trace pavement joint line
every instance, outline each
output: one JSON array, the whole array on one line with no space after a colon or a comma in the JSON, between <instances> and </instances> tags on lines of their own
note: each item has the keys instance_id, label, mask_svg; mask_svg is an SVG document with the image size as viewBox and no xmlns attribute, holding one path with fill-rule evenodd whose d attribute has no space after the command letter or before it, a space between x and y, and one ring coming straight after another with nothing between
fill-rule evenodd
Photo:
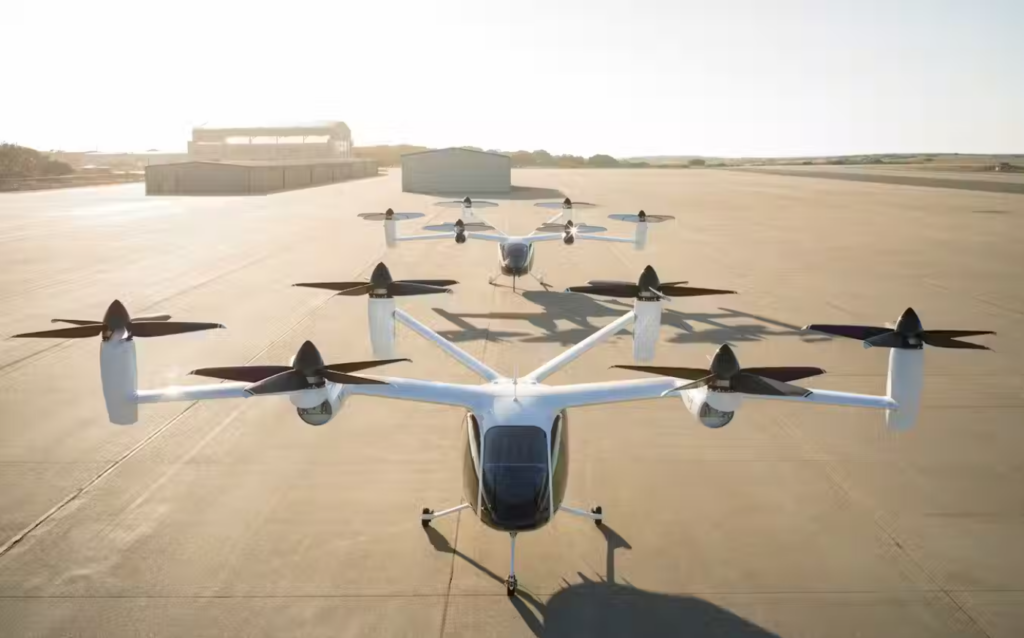
<instances>
[{"instance_id":1,"label":"pavement joint line","mask_svg":"<svg viewBox=\"0 0 1024 638\"><path fill-rule=\"evenodd\" d=\"M179 413L131 448L123 455L90 480L75 490L33 523L5 543L0 549L0 559L31 533L43 525L52 517L83 493L113 471L181 418L199 402L192 402Z\"/></svg>"},{"instance_id":2,"label":"pavement joint line","mask_svg":"<svg viewBox=\"0 0 1024 638\"><path fill-rule=\"evenodd\" d=\"M140 312L145 314L179 296L199 289L224 277L235 273L253 264L266 259L266 252L257 257L252 258L237 266L230 268L193 285L187 287L161 298L141 309ZM14 360L0 366L0 377L10 374L21 368L20 364L36 363L56 354L61 350L74 344L76 340L72 339L67 339L20 358Z\"/></svg>"},{"instance_id":3,"label":"pavement joint line","mask_svg":"<svg viewBox=\"0 0 1024 638\"><path fill-rule=\"evenodd\" d=\"M112 472L181 419L193 408L198 405L200 401L192 401L177 414L164 423L91 479L73 491L39 518L7 541L4 545L0 546L0 559L5 556L31 533L38 529L65 507ZM308 320L325 305L335 295L331 295L313 307L255 355L246 361L247 365L262 355L275 345L283 340L300 325ZM363 272L375 259L380 259L383 253L379 253L357 272Z\"/></svg>"},{"instance_id":4,"label":"pavement joint line","mask_svg":"<svg viewBox=\"0 0 1024 638\"><path fill-rule=\"evenodd\" d=\"M270 253L263 252L258 256L245 261L237 266L229 268L197 283L186 287L173 293L159 299L148 305L142 312L151 312L152 308L160 306L177 297L199 289L220 279L229 276L246 268L255 263L265 260Z\"/></svg>"},{"instance_id":5,"label":"pavement joint line","mask_svg":"<svg viewBox=\"0 0 1024 638\"><path fill-rule=\"evenodd\" d=\"M956 598L950 591L946 589L924 564L920 561L908 550L907 546L890 527L883 522L880 511L870 507L873 525L883 533L897 553L901 555L923 574L935 592L940 593L974 625L980 633L988 638L993 638L982 625ZM864 503L862 499L856 498L846 483L840 480L835 470L836 461L825 458L819 462L827 480L852 503ZM795 439L800 446L811 453L825 453L812 442L805 441L791 425L787 417L781 417L782 431Z\"/></svg>"},{"instance_id":6,"label":"pavement joint line","mask_svg":"<svg viewBox=\"0 0 1024 638\"><path fill-rule=\"evenodd\" d=\"M32 353L9 362L0 366L0 377L6 376L16 371L22 367L18 364L23 364L33 363L38 360L44 360L56 354L61 350L73 344L74 340L70 339L54 344ZM14 337L8 337L8 341Z\"/></svg>"}]
</instances>

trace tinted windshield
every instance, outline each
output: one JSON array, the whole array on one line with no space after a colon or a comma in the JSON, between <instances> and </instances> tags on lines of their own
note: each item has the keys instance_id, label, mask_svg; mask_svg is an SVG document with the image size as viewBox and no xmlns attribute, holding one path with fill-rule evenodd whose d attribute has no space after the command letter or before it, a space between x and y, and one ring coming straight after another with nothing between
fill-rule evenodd
<instances>
[{"instance_id":1,"label":"tinted windshield","mask_svg":"<svg viewBox=\"0 0 1024 638\"><path fill-rule=\"evenodd\" d=\"M541 428L529 426L497 426L486 431L483 449L483 483L485 503L495 523L511 528L524 528L533 526L547 519L550 504L548 490L548 453L546 436Z\"/></svg>"},{"instance_id":2,"label":"tinted windshield","mask_svg":"<svg viewBox=\"0 0 1024 638\"><path fill-rule=\"evenodd\" d=\"M501 248L503 260L511 267L522 267L527 263L529 247L525 244L503 244Z\"/></svg>"}]
</instances>

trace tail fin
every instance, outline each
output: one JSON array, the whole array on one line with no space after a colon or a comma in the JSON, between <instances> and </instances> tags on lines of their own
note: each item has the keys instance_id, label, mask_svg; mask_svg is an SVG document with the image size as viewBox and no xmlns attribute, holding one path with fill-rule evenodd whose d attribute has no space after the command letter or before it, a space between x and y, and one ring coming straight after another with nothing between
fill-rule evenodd
<instances>
[{"instance_id":1,"label":"tail fin","mask_svg":"<svg viewBox=\"0 0 1024 638\"><path fill-rule=\"evenodd\" d=\"M893 410L887 410L886 418L888 427L897 430L908 430L915 424L918 416L923 385L923 349L892 348L890 352L887 386L887 396L895 401L899 406Z\"/></svg>"},{"instance_id":2,"label":"tail fin","mask_svg":"<svg viewBox=\"0 0 1024 638\"><path fill-rule=\"evenodd\" d=\"M101 341L100 355L102 387L110 422L119 425L130 425L136 423L138 419L137 388L137 370L135 344L133 340L118 340Z\"/></svg>"}]
</instances>

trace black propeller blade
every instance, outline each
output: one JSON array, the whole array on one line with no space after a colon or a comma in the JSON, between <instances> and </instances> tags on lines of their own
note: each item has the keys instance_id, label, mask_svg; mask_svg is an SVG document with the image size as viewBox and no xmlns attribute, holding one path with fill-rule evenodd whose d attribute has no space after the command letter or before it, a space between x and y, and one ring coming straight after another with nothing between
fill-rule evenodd
<instances>
[{"instance_id":1,"label":"black propeller blade","mask_svg":"<svg viewBox=\"0 0 1024 638\"><path fill-rule=\"evenodd\" d=\"M445 223L425 226L424 230L443 232L450 232L463 233L467 231L480 231L493 230L494 227L482 222L465 222L460 219L453 223Z\"/></svg>"},{"instance_id":2,"label":"black propeller blade","mask_svg":"<svg viewBox=\"0 0 1024 638\"><path fill-rule=\"evenodd\" d=\"M812 394L810 390L792 384L788 382L823 374L824 369L813 367L757 367L742 369L732 349L728 344L724 344L717 351L708 370L697 368L619 365L611 367L650 373L692 381L674 388L670 392L706 386L712 391L725 392L735 392L752 395L803 397Z\"/></svg>"},{"instance_id":3,"label":"black propeller blade","mask_svg":"<svg viewBox=\"0 0 1024 638\"><path fill-rule=\"evenodd\" d=\"M389 208L382 213L377 212L361 213L356 216L371 221L395 221L413 219L426 216L422 213L416 212L396 212Z\"/></svg>"},{"instance_id":4,"label":"black propeller blade","mask_svg":"<svg viewBox=\"0 0 1024 638\"><path fill-rule=\"evenodd\" d=\"M660 223L665 221L674 220L676 216L668 215L657 215L647 214L644 210L640 210L637 214L614 214L609 216L610 219L634 223Z\"/></svg>"},{"instance_id":5,"label":"black propeller blade","mask_svg":"<svg viewBox=\"0 0 1024 638\"><path fill-rule=\"evenodd\" d=\"M108 308L102 320L55 319L51 322L72 323L74 327L13 335L17 338L85 338L100 335L104 341L110 340L115 334L124 340L130 340L134 337L154 337L225 328L222 324L205 322L185 322L169 321L170 315L157 315L145 316L132 319L123 304L115 299Z\"/></svg>"},{"instance_id":6,"label":"black propeller blade","mask_svg":"<svg viewBox=\"0 0 1024 638\"><path fill-rule=\"evenodd\" d=\"M381 262L375 267L369 281L351 282L297 283L292 286L314 288L330 290L337 292L339 296L357 296L368 295L374 298L388 298L396 296L410 296L432 294L452 294L451 290L447 287L458 283L458 281L448 279L426 280L394 280L385 264Z\"/></svg>"},{"instance_id":7,"label":"black propeller blade","mask_svg":"<svg viewBox=\"0 0 1024 638\"><path fill-rule=\"evenodd\" d=\"M585 202L573 202L570 198L566 197L560 202L542 202L533 204L537 207L552 209L558 209L591 208L596 206L596 204Z\"/></svg>"},{"instance_id":8,"label":"black propeller blade","mask_svg":"<svg viewBox=\"0 0 1024 638\"><path fill-rule=\"evenodd\" d=\"M434 203L435 206L447 208L480 208L495 207L499 205L494 202L478 200L473 200L468 196L460 200L443 201Z\"/></svg>"},{"instance_id":9,"label":"black propeller blade","mask_svg":"<svg viewBox=\"0 0 1024 638\"><path fill-rule=\"evenodd\" d=\"M302 344L290 366L263 365L203 368L194 370L189 374L233 381L240 381L250 383L244 390L252 395L260 395L299 391L311 388L322 387L326 381L342 384L386 384L385 382L358 376L351 373L401 361L411 361L407 359L376 360L325 365L322 357L313 342L307 341Z\"/></svg>"},{"instance_id":10,"label":"black propeller blade","mask_svg":"<svg viewBox=\"0 0 1024 638\"><path fill-rule=\"evenodd\" d=\"M899 318L894 328L849 325L811 324L803 329L864 341L864 347L881 347L905 349L922 349L924 344L941 348L990 350L987 346L956 340L962 337L996 334L990 331L948 330L924 330L918 314L911 308L907 308Z\"/></svg>"},{"instance_id":11,"label":"black propeller blade","mask_svg":"<svg viewBox=\"0 0 1024 638\"><path fill-rule=\"evenodd\" d=\"M649 264L644 270L636 284L627 282L600 280L589 281L587 286L575 286L567 288L566 292L575 292L587 294L625 298L634 298L650 300L658 298L699 296L723 294L736 294L736 291L683 286L686 282L677 281L661 283L654 269Z\"/></svg>"},{"instance_id":12,"label":"black propeller blade","mask_svg":"<svg viewBox=\"0 0 1024 638\"><path fill-rule=\"evenodd\" d=\"M578 223L574 223L571 219L564 224L552 223L545 223L535 229L536 231L551 232L563 232L568 234L591 233L605 232L608 228Z\"/></svg>"}]
</instances>

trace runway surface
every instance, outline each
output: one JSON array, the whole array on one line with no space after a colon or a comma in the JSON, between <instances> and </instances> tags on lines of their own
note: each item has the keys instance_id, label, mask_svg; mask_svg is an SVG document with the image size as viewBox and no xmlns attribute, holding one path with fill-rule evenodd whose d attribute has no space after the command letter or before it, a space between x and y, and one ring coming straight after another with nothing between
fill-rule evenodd
<instances>
[{"instance_id":1,"label":"runway surface","mask_svg":"<svg viewBox=\"0 0 1024 638\"><path fill-rule=\"evenodd\" d=\"M519 293L485 282L497 264L493 243L415 242L385 253L382 231L354 214L386 207L427 212L425 222L454 220L458 212L429 206L436 198L400 193L400 174L259 198L146 198L140 185L0 195L0 336L48 328L50 317L99 318L114 297L136 314L167 311L177 319L223 322L228 330L138 341L140 388L202 381L185 375L200 366L285 362L310 338L331 362L370 358L365 302L289 286L294 282L362 278L383 257L396 278L458 278L455 296L404 301L402 307L501 371L527 371L621 315L628 306L554 291L591 279L634 279L648 262L666 279L740 291L740 295L676 300L666 313L656 363L701 366L723 341L733 343L743 365L815 365L830 371L810 386L884 394L887 353L799 331L807 322L884 324L912 305L929 328L994 329L998 336L978 338L995 352L928 350L924 407L916 430L887 433L882 412L748 402L724 430L705 430L673 399L582 409L572 414L568 503L604 507L606 528L566 516L517 542L518 600L505 597L509 541L464 513L421 529L419 508L455 506L461 498L462 413L454 409L358 397L325 428L306 427L283 398L142 406L137 426L109 425L100 390L97 341L0 340L0 634L7 636L678 636L1020 636L1024 627L1024 196L726 171L522 170L512 176L521 189L486 214L500 229L525 233L547 217L528 197L565 195L602 204L582 217L596 224L615 212L670 213L679 221L653 228L650 251L602 243L541 246L537 264L553 291L527 279ZM394 365L385 374L473 382L470 373L403 328L398 348L414 362ZM549 379L553 383L631 378L607 366L630 362L631 340L625 333ZM631 226L608 221L611 233L628 234Z\"/></svg>"}]
</instances>

